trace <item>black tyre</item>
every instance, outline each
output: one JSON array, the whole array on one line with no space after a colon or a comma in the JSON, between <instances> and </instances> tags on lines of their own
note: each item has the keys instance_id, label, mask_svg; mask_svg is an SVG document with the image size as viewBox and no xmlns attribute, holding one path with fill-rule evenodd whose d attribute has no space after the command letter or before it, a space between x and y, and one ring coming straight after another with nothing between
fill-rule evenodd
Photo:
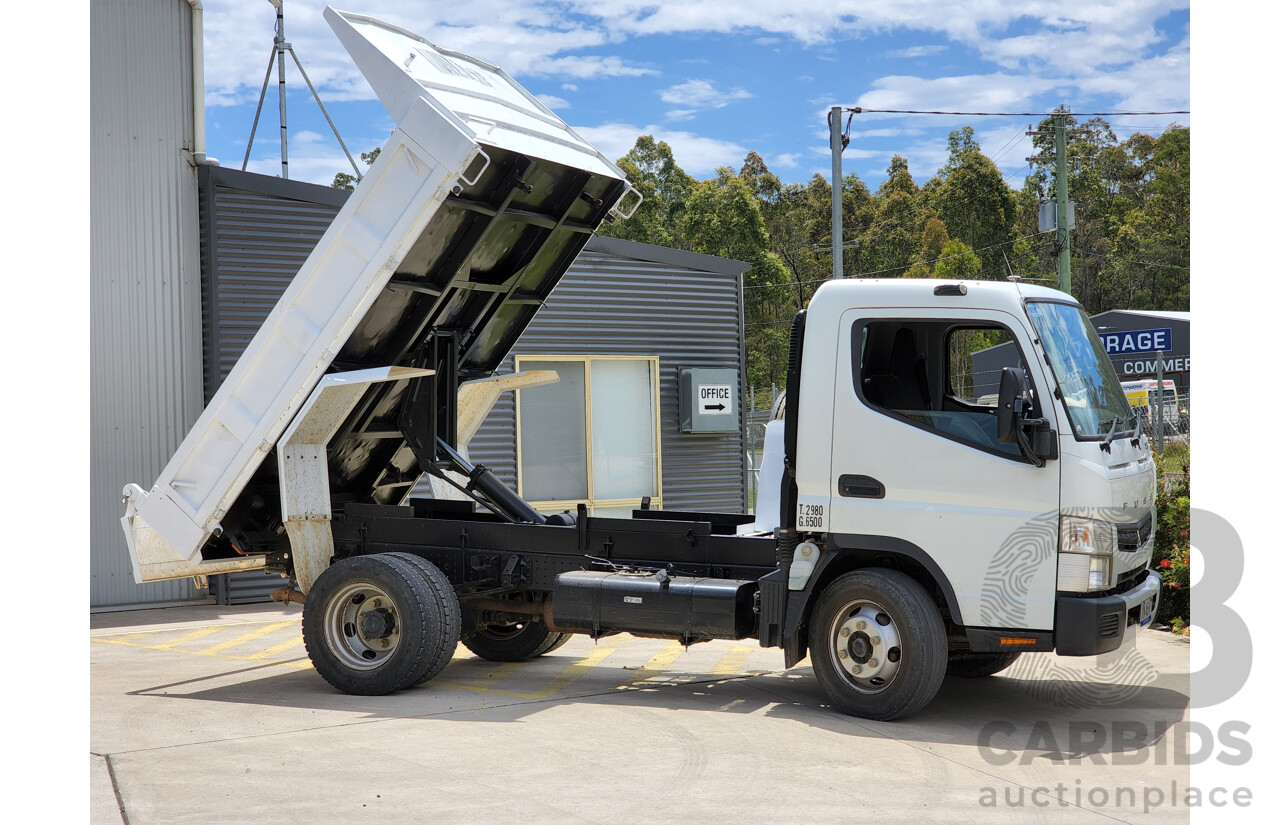
<instances>
[{"instance_id":1,"label":"black tyre","mask_svg":"<svg viewBox=\"0 0 1280 825\"><path fill-rule=\"evenodd\" d=\"M418 569L435 592L441 603L447 638L454 639L448 648L448 654L439 658L414 684L409 687L424 683L436 677L448 665L457 646L461 631L461 609L454 589L443 572L432 562L410 553L388 553L387 556L403 560Z\"/></svg>"},{"instance_id":2,"label":"black tyre","mask_svg":"<svg viewBox=\"0 0 1280 825\"><path fill-rule=\"evenodd\" d=\"M462 644L478 656L487 660L501 662L515 662L528 660L552 651L566 643L572 634L551 632L544 623L531 621L500 625L490 625L486 628L469 633L463 638Z\"/></svg>"},{"instance_id":3,"label":"black tyre","mask_svg":"<svg viewBox=\"0 0 1280 825\"><path fill-rule=\"evenodd\" d=\"M418 566L391 554L377 554L341 560L322 572L308 594L303 613L303 637L309 657L321 677L340 691L360 695L380 695L419 683L425 674L443 667L457 646L459 622L450 620L448 604Z\"/></svg>"},{"instance_id":4,"label":"black tyre","mask_svg":"<svg viewBox=\"0 0 1280 825\"><path fill-rule=\"evenodd\" d=\"M988 677L1011 666L1020 656L1022 652L996 653L959 652L950 654L947 665L947 675L968 678Z\"/></svg>"},{"instance_id":5,"label":"black tyre","mask_svg":"<svg viewBox=\"0 0 1280 825\"><path fill-rule=\"evenodd\" d=\"M901 572L884 569L868 569L850 572L829 583L817 601L809 621L809 649L814 672L836 709L849 715L884 721L900 718L922 709L936 696L947 670L947 645L945 629L937 607L921 585Z\"/></svg>"}]
</instances>

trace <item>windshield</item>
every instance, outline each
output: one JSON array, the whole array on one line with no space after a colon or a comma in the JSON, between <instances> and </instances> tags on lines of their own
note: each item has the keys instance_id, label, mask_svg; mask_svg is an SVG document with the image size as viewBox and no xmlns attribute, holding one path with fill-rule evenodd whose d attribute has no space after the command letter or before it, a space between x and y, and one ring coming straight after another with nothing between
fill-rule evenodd
<instances>
[{"instance_id":1,"label":"windshield","mask_svg":"<svg viewBox=\"0 0 1280 825\"><path fill-rule=\"evenodd\" d=\"M1097 333L1080 306L1051 302L1028 302L1027 311L1045 349L1076 436L1080 438L1106 437L1115 423L1116 432L1132 430L1137 421Z\"/></svg>"}]
</instances>

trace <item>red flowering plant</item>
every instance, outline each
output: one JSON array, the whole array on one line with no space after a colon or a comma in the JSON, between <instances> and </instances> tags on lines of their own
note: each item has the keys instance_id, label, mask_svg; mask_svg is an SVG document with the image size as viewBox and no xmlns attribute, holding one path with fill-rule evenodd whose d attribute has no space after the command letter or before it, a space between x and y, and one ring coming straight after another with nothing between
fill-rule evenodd
<instances>
[{"instance_id":1,"label":"red flowering plant","mask_svg":"<svg viewBox=\"0 0 1280 825\"><path fill-rule=\"evenodd\" d=\"M1152 562L1163 579L1160 607L1156 619L1157 623L1184 626L1190 622L1191 595L1190 590L1190 475L1188 455L1181 465L1181 473L1166 472L1161 462L1157 460L1157 514L1156 539Z\"/></svg>"}]
</instances>

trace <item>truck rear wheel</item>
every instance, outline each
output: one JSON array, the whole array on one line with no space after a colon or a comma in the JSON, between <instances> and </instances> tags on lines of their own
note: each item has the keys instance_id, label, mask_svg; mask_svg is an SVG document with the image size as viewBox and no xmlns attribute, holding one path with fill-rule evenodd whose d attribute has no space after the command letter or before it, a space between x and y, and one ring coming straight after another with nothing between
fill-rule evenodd
<instances>
[{"instance_id":1,"label":"truck rear wheel","mask_svg":"<svg viewBox=\"0 0 1280 825\"><path fill-rule=\"evenodd\" d=\"M416 568L423 576L435 592L440 601L446 628L445 636L454 640L448 650L448 655L440 656L430 668L409 687L424 683L438 675L451 660L453 653L456 649L462 627L460 606L452 585L442 571L433 563L412 553L398 552L385 555L403 560Z\"/></svg>"},{"instance_id":2,"label":"truck rear wheel","mask_svg":"<svg viewBox=\"0 0 1280 825\"><path fill-rule=\"evenodd\" d=\"M901 572L884 569L867 569L850 572L832 581L821 594L809 622L809 648L814 672L836 709L853 716L886 721L906 716L925 707L938 692L947 668L947 646L945 628L935 603L920 584Z\"/></svg>"},{"instance_id":3,"label":"truck rear wheel","mask_svg":"<svg viewBox=\"0 0 1280 825\"><path fill-rule=\"evenodd\" d=\"M318 577L304 604L302 627L307 652L319 675L342 692L360 695L380 695L420 683L427 673L437 673L449 661L458 641L457 604L451 589L443 596L420 567L392 553L344 559L330 566Z\"/></svg>"},{"instance_id":4,"label":"truck rear wheel","mask_svg":"<svg viewBox=\"0 0 1280 825\"><path fill-rule=\"evenodd\" d=\"M494 625L470 633L462 640L462 644L478 656L490 661L507 662L525 661L555 650L567 642L572 634L551 632L542 622L527 621L518 623Z\"/></svg>"},{"instance_id":5,"label":"truck rear wheel","mask_svg":"<svg viewBox=\"0 0 1280 825\"><path fill-rule=\"evenodd\" d=\"M1021 655L1021 651L1004 653L984 653L964 652L954 653L949 656L947 667L947 675L968 678L974 678L990 676L1011 666Z\"/></svg>"}]
</instances>

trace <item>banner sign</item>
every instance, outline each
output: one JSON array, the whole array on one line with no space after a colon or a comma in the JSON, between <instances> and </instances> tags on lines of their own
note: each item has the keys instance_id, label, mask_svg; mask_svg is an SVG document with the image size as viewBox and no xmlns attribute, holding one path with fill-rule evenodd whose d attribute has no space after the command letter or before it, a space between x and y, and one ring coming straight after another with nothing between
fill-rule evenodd
<instances>
[{"instance_id":1,"label":"banner sign","mask_svg":"<svg viewBox=\"0 0 1280 825\"><path fill-rule=\"evenodd\" d=\"M1172 350L1172 328L1153 329L1098 333L1109 356L1168 351Z\"/></svg>"}]
</instances>

